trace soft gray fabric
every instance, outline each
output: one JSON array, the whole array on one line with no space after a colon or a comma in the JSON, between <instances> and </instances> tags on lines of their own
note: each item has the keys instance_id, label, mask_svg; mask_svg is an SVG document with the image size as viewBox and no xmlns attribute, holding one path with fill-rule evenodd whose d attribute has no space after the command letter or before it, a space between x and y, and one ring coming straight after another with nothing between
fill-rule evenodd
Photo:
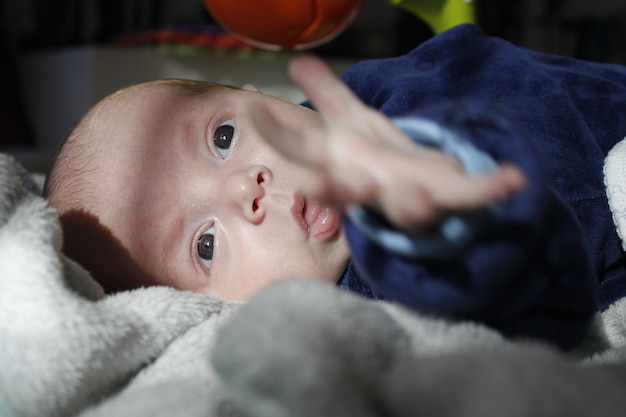
<instances>
[{"instance_id":1,"label":"soft gray fabric","mask_svg":"<svg viewBox=\"0 0 626 417\"><path fill-rule=\"evenodd\" d=\"M586 346L567 355L530 341L507 342L488 329L471 323L458 323L416 316L392 304L376 304L348 293L342 293L318 282L301 280L279 284L256 297L233 314L228 323L219 333L213 353L214 363L229 394L244 411L259 417L314 416L472 416L490 417L511 416L609 416L622 415L626 406L626 368L624 347L624 303L617 305L603 318L609 325L615 345L610 348L599 317Z\"/></svg>"},{"instance_id":2,"label":"soft gray fabric","mask_svg":"<svg viewBox=\"0 0 626 417\"><path fill-rule=\"evenodd\" d=\"M297 278L274 284L245 304L225 303L200 295L162 287L148 288L106 296L86 271L60 253L62 237L56 212L46 205L31 177L12 158L0 154L0 417L111 416L261 417L302 416L571 416L620 416L626 408L626 302L620 301L598 317L586 343L576 352L566 355L532 343L505 341L496 333L479 325L419 316L394 305L367 300L316 280Z\"/></svg>"}]
</instances>

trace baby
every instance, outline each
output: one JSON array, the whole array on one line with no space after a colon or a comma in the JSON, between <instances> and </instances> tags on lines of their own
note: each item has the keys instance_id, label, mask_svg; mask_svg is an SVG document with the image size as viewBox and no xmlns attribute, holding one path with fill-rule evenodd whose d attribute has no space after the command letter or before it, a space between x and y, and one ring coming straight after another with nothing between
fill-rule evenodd
<instances>
[{"instance_id":1,"label":"baby","mask_svg":"<svg viewBox=\"0 0 626 417\"><path fill-rule=\"evenodd\" d=\"M167 285L230 300L244 300L272 281L292 276L308 276L336 283L349 262L349 249L340 225L340 213L348 203L370 204L378 207L399 226L419 226L433 221L445 210L476 207L503 198L523 185L523 175L510 166L484 176L468 176L456 160L435 151L416 147L410 139L382 115L365 107L322 63L312 58L303 58L293 63L292 75L317 106L319 112L260 93L250 85L241 89L191 80L161 80L130 87L107 97L86 115L66 141L49 176L46 191L50 204L56 207L65 227L65 250L89 268L107 290L121 290L146 285ZM292 162L271 146L270 142L298 161Z\"/></svg>"},{"instance_id":2,"label":"baby","mask_svg":"<svg viewBox=\"0 0 626 417\"><path fill-rule=\"evenodd\" d=\"M462 90L463 80L479 81L482 69L445 87L453 68L445 76L428 78L429 83L412 83L409 75L419 72L420 77L434 66L417 63L426 56L444 63L456 55L465 66L472 63L464 54L475 54L483 62L482 50L507 52L512 67L528 60L526 53L508 44L496 45L471 25L450 30L388 66L370 62L346 74L349 89L318 59L301 56L290 65L290 75L310 99L315 110L267 96L252 87L237 88L190 80L160 80L133 86L114 93L93 107L65 140L48 178L44 193L58 211L64 230L64 251L88 269L109 292L154 285L166 285L229 300L245 300L270 283L293 275L324 280L372 298L393 300L422 312L480 321L512 337L537 337L569 350L583 339L589 322L597 306L598 267L575 212L553 189L532 135L543 135L551 114L530 123L530 134L511 115L524 119L527 106L516 101L516 84L528 73L493 86L484 80L481 95ZM473 100L438 105L425 97L438 88ZM552 155L551 140L539 140L545 155ZM510 105L504 109L485 103L484 99ZM375 73L364 76L370 66L376 66Z\"/></svg>"}]
</instances>

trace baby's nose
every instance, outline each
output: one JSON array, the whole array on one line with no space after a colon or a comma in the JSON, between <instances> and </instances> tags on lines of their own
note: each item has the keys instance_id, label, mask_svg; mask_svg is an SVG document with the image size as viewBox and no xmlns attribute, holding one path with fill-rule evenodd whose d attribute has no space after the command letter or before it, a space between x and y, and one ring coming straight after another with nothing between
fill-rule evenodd
<instances>
[{"instance_id":1,"label":"baby's nose","mask_svg":"<svg viewBox=\"0 0 626 417\"><path fill-rule=\"evenodd\" d=\"M256 224L263 220L265 212L261 199L265 196L265 188L268 182L271 178L271 173L265 166L257 165L234 174L228 184L228 188L233 197L235 204L241 207L243 215L251 222Z\"/></svg>"}]
</instances>

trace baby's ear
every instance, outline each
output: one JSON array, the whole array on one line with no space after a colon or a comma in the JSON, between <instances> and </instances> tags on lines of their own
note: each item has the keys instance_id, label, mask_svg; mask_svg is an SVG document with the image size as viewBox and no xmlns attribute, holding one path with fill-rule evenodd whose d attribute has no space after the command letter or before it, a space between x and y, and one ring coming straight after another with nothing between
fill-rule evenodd
<instances>
[{"instance_id":1,"label":"baby's ear","mask_svg":"<svg viewBox=\"0 0 626 417\"><path fill-rule=\"evenodd\" d=\"M242 87L242 89L255 92L260 92L260 91L257 87L252 84L244 84Z\"/></svg>"}]
</instances>

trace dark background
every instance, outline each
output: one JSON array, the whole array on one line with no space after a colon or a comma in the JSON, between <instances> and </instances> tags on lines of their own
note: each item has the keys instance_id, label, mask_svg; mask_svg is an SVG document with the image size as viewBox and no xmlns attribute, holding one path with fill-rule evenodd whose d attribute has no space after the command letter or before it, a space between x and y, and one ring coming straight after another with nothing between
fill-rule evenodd
<instances>
[{"instance_id":1,"label":"dark background","mask_svg":"<svg viewBox=\"0 0 626 417\"><path fill-rule=\"evenodd\" d=\"M84 44L108 45L129 34L148 32L165 27L191 31L215 26L215 22L199 0L0 0L0 133L0 146L28 146L33 143L18 86L19 73L15 64L22 54ZM477 0L477 17L479 25L488 33L532 49L589 60L626 64L626 0L565 1L545 0ZM433 35L428 26L416 17L390 5L387 0L364 0L363 6L356 20L343 34L327 44L316 48L314 52L320 55L356 58L370 58L390 56L406 52Z\"/></svg>"}]
</instances>

